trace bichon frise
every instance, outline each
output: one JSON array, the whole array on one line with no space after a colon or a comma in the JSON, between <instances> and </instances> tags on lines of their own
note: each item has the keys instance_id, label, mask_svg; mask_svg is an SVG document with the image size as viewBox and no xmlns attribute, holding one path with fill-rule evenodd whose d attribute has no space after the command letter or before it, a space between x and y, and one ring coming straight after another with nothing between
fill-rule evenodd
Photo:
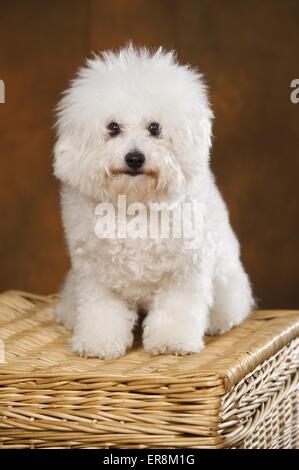
<instances>
[{"instance_id":1,"label":"bichon frise","mask_svg":"<svg viewBox=\"0 0 299 470\"><path fill-rule=\"evenodd\" d=\"M153 354L186 354L200 351L204 347L203 334L221 334L243 321L253 306L250 283L241 263L238 242L230 224L227 209L217 189L209 164L212 113L201 76L189 67L178 64L174 54L160 49L152 53L145 49L136 50L131 44L117 53L107 52L88 60L61 100L58 110L58 137L55 149L54 173L62 183L61 198L63 220L72 266L66 278L55 313L55 319L73 331L72 349L81 355L109 359L124 355L133 342L133 330L140 312L147 312L143 324L143 344L146 351ZM148 212L154 203L176 207L187 203L201 206L203 217L196 218L195 235L201 242L188 246L183 238L171 236L143 237L115 236L99 237L95 228L98 220L96 208L102 203L116 208L120 196L125 197L128 204L142 204ZM159 207L156 211L159 228L161 223ZM131 220L136 210L127 215ZM121 219L116 214L116 223Z\"/></svg>"}]
</instances>

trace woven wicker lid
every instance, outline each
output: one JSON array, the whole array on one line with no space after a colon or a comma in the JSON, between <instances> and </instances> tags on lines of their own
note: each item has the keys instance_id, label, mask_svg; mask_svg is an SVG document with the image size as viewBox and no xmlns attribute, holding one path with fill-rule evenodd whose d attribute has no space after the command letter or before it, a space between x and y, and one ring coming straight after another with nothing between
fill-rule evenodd
<instances>
[{"instance_id":1,"label":"woven wicker lid","mask_svg":"<svg viewBox=\"0 0 299 470\"><path fill-rule=\"evenodd\" d=\"M80 378L81 387L88 384L88 388L96 380L105 389L126 382L126 390L132 390L146 388L149 393L149 384L169 385L173 384L173 393L182 381L187 391L186 381L191 387L195 384L207 387L220 387L223 392L223 383L227 391L244 376L299 335L299 311L282 310L256 311L240 326L221 336L206 338L206 348L200 353L182 357L169 355L153 357L143 351L142 347L137 344L122 358L114 360L104 361L98 359L77 357L69 347L69 333L53 320L52 311L57 296L41 296L15 291L9 291L0 295L0 339L4 342L5 352L5 363L0 364L0 385L24 382L33 379L36 387L55 386L63 383L63 389L72 389L72 382Z\"/></svg>"}]
</instances>

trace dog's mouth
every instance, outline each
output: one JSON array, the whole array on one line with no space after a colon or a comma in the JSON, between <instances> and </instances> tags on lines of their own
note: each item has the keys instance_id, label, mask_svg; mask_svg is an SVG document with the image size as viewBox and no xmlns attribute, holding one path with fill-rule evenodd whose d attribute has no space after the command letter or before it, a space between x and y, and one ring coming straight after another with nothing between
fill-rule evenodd
<instances>
[{"instance_id":1,"label":"dog's mouth","mask_svg":"<svg viewBox=\"0 0 299 470\"><path fill-rule=\"evenodd\" d=\"M144 172L136 170L128 170L124 172L124 174L135 177L135 176L139 176L145 174Z\"/></svg>"},{"instance_id":2,"label":"dog's mouth","mask_svg":"<svg viewBox=\"0 0 299 470\"><path fill-rule=\"evenodd\" d=\"M118 176L125 175L133 177L142 176L149 176L153 178L157 178L158 176L157 171L148 169L146 170L139 170L121 169L115 168L111 170L110 171L110 175L114 177Z\"/></svg>"}]
</instances>

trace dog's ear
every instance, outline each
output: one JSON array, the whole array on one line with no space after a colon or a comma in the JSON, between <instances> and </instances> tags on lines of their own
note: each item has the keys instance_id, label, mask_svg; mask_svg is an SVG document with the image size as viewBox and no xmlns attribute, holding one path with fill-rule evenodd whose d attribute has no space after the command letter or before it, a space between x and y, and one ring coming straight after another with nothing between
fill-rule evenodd
<instances>
[{"instance_id":1,"label":"dog's ear","mask_svg":"<svg viewBox=\"0 0 299 470\"><path fill-rule=\"evenodd\" d=\"M208 158L212 142L212 124L214 116L211 107L208 96L208 89L201 74L195 74L196 84L195 93L192 101L190 104L190 108L188 111L189 117L188 121L193 141L193 145L198 148L202 155L206 154Z\"/></svg>"},{"instance_id":2,"label":"dog's ear","mask_svg":"<svg viewBox=\"0 0 299 470\"><path fill-rule=\"evenodd\" d=\"M200 147L204 147L209 154L212 143L212 119L213 117L212 112L209 108L208 111L204 114L204 118L200 111L191 124L191 130L193 138L195 145L199 145Z\"/></svg>"},{"instance_id":3,"label":"dog's ear","mask_svg":"<svg viewBox=\"0 0 299 470\"><path fill-rule=\"evenodd\" d=\"M53 162L54 173L57 178L64 183L70 184L71 182L76 183L72 180L76 179L76 173L78 173L78 179L79 177L79 171L78 164L80 159L80 155L78 155L78 150L74 146L71 139L66 137L60 137L57 141L54 147L54 164Z\"/></svg>"},{"instance_id":4,"label":"dog's ear","mask_svg":"<svg viewBox=\"0 0 299 470\"><path fill-rule=\"evenodd\" d=\"M198 157L200 155L208 159L212 141L212 116L207 113L203 116L200 112L191 114L184 120L186 121L175 129L172 135L172 143L174 148L183 155L189 155L194 153Z\"/></svg>"},{"instance_id":5,"label":"dog's ear","mask_svg":"<svg viewBox=\"0 0 299 470\"><path fill-rule=\"evenodd\" d=\"M53 164L55 176L63 183L75 188L83 194L93 197L96 191L100 191L104 176L103 169L98 154L98 150L94 151L93 147L87 144L81 133L77 133L77 137L66 133L59 136L54 148L54 162Z\"/></svg>"}]
</instances>

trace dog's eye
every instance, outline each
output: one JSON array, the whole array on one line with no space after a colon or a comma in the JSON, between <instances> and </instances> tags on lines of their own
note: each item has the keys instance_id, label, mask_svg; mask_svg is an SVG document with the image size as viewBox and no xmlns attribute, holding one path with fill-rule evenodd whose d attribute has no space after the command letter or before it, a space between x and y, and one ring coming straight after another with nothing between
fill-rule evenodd
<instances>
[{"instance_id":1,"label":"dog's eye","mask_svg":"<svg viewBox=\"0 0 299 470\"><path fill-rule=\"evenodd\" d=\"M148 130L149 132L152 136L156 136L160 135L161 131L161 127L159 123L157 122L153 122L148 126Z\"/></svg>"},{"instance_id":2,"label":"dog's eye","mask_svg":"<svg viewBox=\"0 0 299 470\"><path fill-rule=\"evenodd\" d=\"M109 123L107 127L108 131L109 131L109 135L115 137L113 136L117 136L121 131L120 125L116 122L112 121L114 122Z\"/></svg>"}]
</instances>

